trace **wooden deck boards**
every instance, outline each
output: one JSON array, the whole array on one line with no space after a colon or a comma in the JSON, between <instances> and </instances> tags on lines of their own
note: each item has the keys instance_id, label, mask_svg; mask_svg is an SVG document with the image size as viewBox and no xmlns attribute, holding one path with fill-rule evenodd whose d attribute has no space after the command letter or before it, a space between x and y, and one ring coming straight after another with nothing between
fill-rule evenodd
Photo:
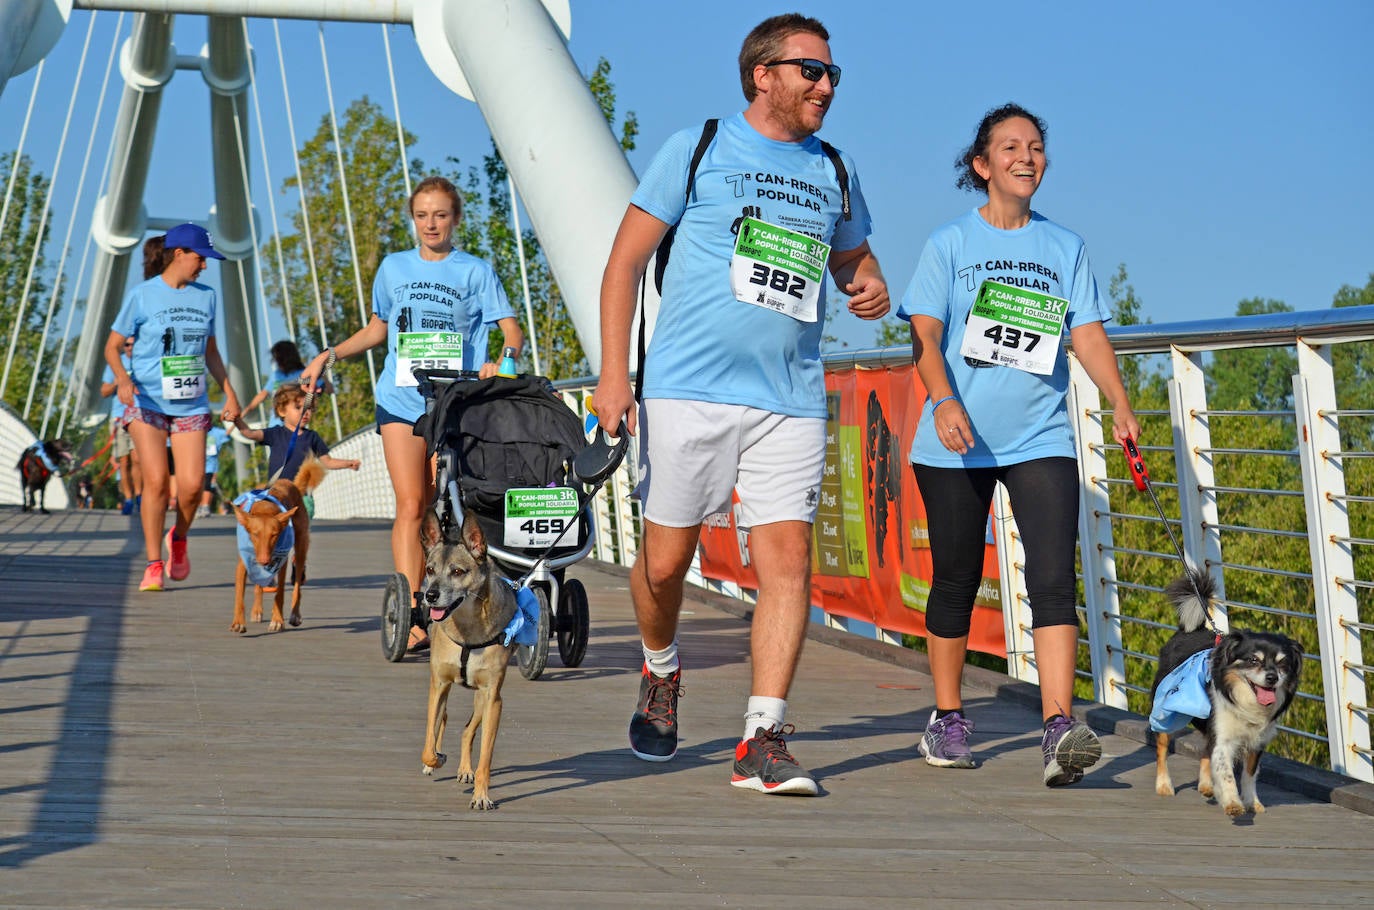
<instances>
[{"instance_id":1,"label":"wooden deck boards","mask_svg":"<svg viewBox=\"0 0 1374 910\"><path fill-rule=\"evenodd\" d=\"M1262 907L1374 905L1374 818L1262 784L1267 814L1234 823L1188 788L1169 800L1153 794L1153 754L1125 736L1104 735L1104 760L1078 787L1051 791L1040 785L1038 716L1017 701L970 692L980 770L944 771L923 765L913 747L932 704L927 675L814 640L808 644L791 700L792 750L822 783L818 799L770 797L734 789L726 783L747 687L748 626L706 597L689 603L683 627L682 750L671 764L640 763L625 748L625 727L636 689L639 651L623 573L585 562L571 571L589 585L592 639L582 667L567 670L554 653L541 680L508 677L493 783L498 812L472 813L449 764L432 778L419 774L427 670L423 656L390 665L381 656L377 615L389 562L388 529L380 523L316 523L301 629L229 633L234 555L231 518L198 522L192 540L193 575L159 596L135 591L143 560L132 520L109 512L69 512L40 517L0 509L0 906L20 908L359 908L413 906L609 908L772 906L832 910L842 907ZM1172 774L1180 787L1196 782L1195 764L1176 755ZM468 713L465 692L450 705L456 724Z\"/></svg>"}]
</instances>

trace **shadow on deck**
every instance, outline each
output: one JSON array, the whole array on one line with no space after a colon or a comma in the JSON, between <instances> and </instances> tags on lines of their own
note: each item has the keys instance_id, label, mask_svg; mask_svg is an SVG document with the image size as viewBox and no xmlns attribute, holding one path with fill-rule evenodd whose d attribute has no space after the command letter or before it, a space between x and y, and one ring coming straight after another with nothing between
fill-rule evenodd
<instances>
[{"instance_id":1,"label":"shadow on deck","mask_svg":"<svg viewBox=\"0 0 1374 910\"><path fill-rule=\"evenodd\" d=\"M242 637L229 632L234 552L232 518L204 519L192 533L193 575L160 595L135 591L143 560L132 519L104 511L31 516L0 508L0 875L6 907L377 907L431 901L474 907L554 904L565 908L755 906L761 901L797 908L948 906L1266 906L1371 905L1373 827L1368 789L1284 762L1259 792L1269 812L1234 822L1195 794L1196 763L1174 755L1175 798L1153 794L1153 754L1139 742L1141 719L1095 705L1082 709L1103 734L1104 759L1078 787L1050 791L1040 784L1039 725L1033 689L970 669L969 706L980 769L950 772L925 766L913 748L933 702L921 657L817 628L804 654L789 713L792 749L822 784L817 799L766 797L727 786L748 683L748 629L741 605L707 594L690 600L683 621L682 749L675 761L660 765L636 761L624 743L641 658L623 570L585 562L570 571L587 584L593 609L590 648L580 668L564 668L555 653L539 681L509 675L492 787L499 812L474 813L449 764L430 778L419 774L427 677L424 655L390 665L381 656L378 614L389 563L389 527L381 522L316 523L302 628L271 634L261 624ZM455 726L467 717L466 692L455 692L450 705Z\"/></svg>"}]
</instances>

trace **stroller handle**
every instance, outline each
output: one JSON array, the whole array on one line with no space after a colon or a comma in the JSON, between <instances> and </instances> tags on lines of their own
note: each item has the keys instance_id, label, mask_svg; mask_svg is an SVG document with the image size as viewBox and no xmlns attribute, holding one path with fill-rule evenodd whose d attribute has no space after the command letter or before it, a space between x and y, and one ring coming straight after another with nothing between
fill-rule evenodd
<instances>
[{"instance_id":1,"label":"stroller handle","mask_svg":"<svg viewBox=\"0 0 1374 910\"><path fill-rule=\"evenodd\" d=\"M417 367L411 371L417 381L419 392L426 401L432 401L438 389L458 381L472 381L480 379L479 371L465 370L456 370L433 368L423 368Z\"/></svg>"}]
</instances>

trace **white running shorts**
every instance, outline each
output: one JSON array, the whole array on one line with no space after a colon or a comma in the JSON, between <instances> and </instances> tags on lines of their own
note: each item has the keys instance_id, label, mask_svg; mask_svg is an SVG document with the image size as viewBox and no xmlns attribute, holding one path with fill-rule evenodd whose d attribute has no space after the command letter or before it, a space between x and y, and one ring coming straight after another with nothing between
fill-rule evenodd
<instances>
[{"instance_id":1,"label":"white running shorts","mask_svg":"<svg viewBox=\"0 0 1374 910\"><path fill-rule=\"evenodd\" d=\"M746 528L785 520L814 521L824 466L826 421L822 418L794 417L747 406L675 399L649 399L639 409L639 484L635 492L643 505L643 517L665 527L688 527L701 523L708 515L731 511L731 490L737 488L741 505L736 525Z\"/></svg>"}]
</instances>

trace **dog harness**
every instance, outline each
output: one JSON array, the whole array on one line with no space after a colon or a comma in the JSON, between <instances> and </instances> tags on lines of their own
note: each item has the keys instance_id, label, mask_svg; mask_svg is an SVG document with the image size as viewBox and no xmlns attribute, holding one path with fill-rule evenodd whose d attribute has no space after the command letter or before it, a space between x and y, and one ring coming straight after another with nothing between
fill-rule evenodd
<instances>
[{"instance_id":1,"label":"dog harness","mask_svg":"<svg viewBox=\"0 0 1374 910\"><path fill-rule=\"evenodd\" d=\"M481 644L460 643L460 683L464 688L475 689L467 680L467 669L470 653L500 643L506 648L514 644L520 646L532 646L537 643L537 630L539 614L538 599L528 587L522 587L516 590L517 602L517 612L500 634ZM450 604L445 613L445 617L464 601L465 597Z\"/></svg>"},{"instance_id":2,"label":"dog harness","mask_svg":"<svg viewBox=\"0 0 1374 910\"><path fill-rule=\"evenodd\" d=\"M1210 677L1210 660L1214 649L1208 648L1195 653L1164 677L1157 688L1150 716L1150 729L1155 732L1173 733L1187 725L1193 719L1209 718L1212 709L1208 688Z\"/></svg>"},{"instance_id":3,"label":"dog harness","mask_svg":"<svg viewBox=\"0 0 1374 910\"><path fill-rule=\"evenodd\" d=\"M60 473L60 469L53 461L47 452L45 446L40 442L36 442L24 451L24 455L32 454L39 458L44 466L52 473Z\"/></svg>"},{"instance_id":4,"label":"dog harness","mask_svg":"<svg viewBox=\"0 0 1374 910\"><path fill-rule=\"evenodd\" d=\"M237 527L237 546L241 560L247 571L249 581L258 586L265 587L275 584L280 570L285 563L294 545L294 526L288 522L282 530L273 549L271 559L265 567L257 562L255 547L246 527L241 524ZM283 503L264 490L254 490L241 493L232 504L250 512L253 505L259 502L271 502L283 513L289 510Z\"/></svg>"}]
</instances>

